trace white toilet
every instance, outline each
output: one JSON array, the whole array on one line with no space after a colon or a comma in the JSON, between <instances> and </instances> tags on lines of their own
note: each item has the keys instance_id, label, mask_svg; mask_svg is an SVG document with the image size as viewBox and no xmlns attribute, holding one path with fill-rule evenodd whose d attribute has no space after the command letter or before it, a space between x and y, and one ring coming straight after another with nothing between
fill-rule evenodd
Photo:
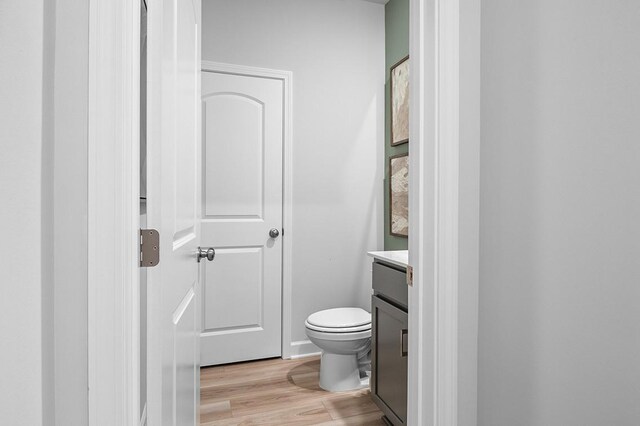
<instances>
[{"instance_id":1,"label":"white toilet","mask_svg":"<svg viewBox=\"0 0 640 426\"><path fill-rule=\"evenodd\" d=\"M335 308L321 311L311 314L305 322L307 337L322 350L320 373L320 387L328 391L344 391L362 388L369 386L371 334L371 314L360 308Z\"/></svg>"}]
</instances>

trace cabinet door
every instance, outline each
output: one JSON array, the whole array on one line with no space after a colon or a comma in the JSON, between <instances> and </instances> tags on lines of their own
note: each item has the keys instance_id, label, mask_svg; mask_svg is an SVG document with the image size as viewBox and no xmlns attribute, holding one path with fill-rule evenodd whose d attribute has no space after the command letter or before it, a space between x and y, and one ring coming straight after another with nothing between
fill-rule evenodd
<instances>
[{"instance_id":1,"label":"cabinet door","mask_svg":"<svg viewBox=\"0 0 640 426\"><path fill-rule=\"evenodd\" d=\"M372 296L372 310L373 314L372 321L373 328L372 333L372 372L371 389L372 397L385 414L394 425L406 425L407 403L407 337L408 316L406 312L376 296Z\"/></svg>"}]
</instances>

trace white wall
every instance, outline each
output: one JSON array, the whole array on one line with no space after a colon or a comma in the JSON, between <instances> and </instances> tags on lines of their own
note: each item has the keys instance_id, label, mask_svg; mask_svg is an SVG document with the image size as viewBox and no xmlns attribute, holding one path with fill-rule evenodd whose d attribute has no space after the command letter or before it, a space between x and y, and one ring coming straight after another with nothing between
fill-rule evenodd
<instances>
[{"instance_id":1,"label":"white wall","mask_svg":"<svg viewBox=\"0 0 640 426\"><path fill-rule=\"evenodd\" d=\"M203 2L202 59L206 60L293 71L293 205L293 290L292 341L307 341L303 322L309 314L320 309L343 306L360 306L369 309L371 285L370 264L365 252L382 248L382 174L384 129L384 6L359 0L210 0ZM294 348L302 352L316 349L309 345Z\"/></svg>"},{"instance_id":2,"label":"white wall","mask_svg":"<svg viewBox=\"0 0 640 426\"><path fill-rule=\"evenodd\" d=\"M0 6L0 43L3 53L0 58L0 120L2 155L0 159L0 224L4 243L0 247L1 282L3 290L0 307L4 320L0 326L4 349L0 353L0 424L23 425L54 424L87 425L86 244L86 123L88 36L88 7L81 7L68 0L54 2L30 1L3 2Z\"/></svg>"},{"instance_id":3,"label":"white wall","mask_svg":"<svg viewBox=\"0 0 640 426\"><path fill-rule=\"evenodd\" d=\"M53 213L55 301L55 413L56 425L82 426L88 424L88 411L87 390L88 386L87 295L87 146L88 142L87 123L88 101L88 44L89 3L72 0L56 0L55 68L45 70L46 75L55 75L55 136Z\"/></svg>"},{"instance_id":4,"label":"white wall","mask_svg":"<svg viewBox=\"0 0 640 426\"><path fill-rule=\"evenodd\" d=\"M640 425L640 188L640 13L640 3L632 0L540 0L536 1L486 0L482 1L482 94L479 379L479 426L563 426Z\"/></svg>"},{"instance_id":5,"label":"white wall","mask_svg":"<svg viewBox=\"0 0 640 426\"><path fill-rule=\"evenodd\" d=\"M3 242L0 246L0 276L2 291L0 300L2 348L0 355L0 425L29 425L50 424L53 406L52 336L42 330L50 330L53 309L51 299L44 296L52 294L50 274L52 267L49 244L43 235L48 235L47 226L48 220L42 215L43 209L51 206L50 163L50 149L45 145L51 142L52 118L46 107L51 105L51 80L43 77L43 69L50 56L45 55L45 37L51 37L50 20L46 20L44 2L36 0L4 1L0 4L0 51L0 129L2 153L0 157L0 232Z\"/></svg>"}]
</instances>

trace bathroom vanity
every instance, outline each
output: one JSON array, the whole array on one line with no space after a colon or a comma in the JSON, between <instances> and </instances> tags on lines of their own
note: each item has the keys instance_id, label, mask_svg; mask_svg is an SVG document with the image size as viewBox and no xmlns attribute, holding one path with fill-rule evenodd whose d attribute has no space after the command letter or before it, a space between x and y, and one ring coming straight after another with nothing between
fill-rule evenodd
<instances>
[{"instance_id":1,"label":"bathroom vanity","mask_svg":"<svg viewBox=\"0 0 640 426\"><path fill-rule=\"evenodd\" d=\"M372 266L372 284L373 290L371 312L372 310L372 358L370 386L372 398L385 415L384 420L390 425L405 425L407 413L408 304L408 289L406 279L408 251L388 251L386 252L371 252L367 253L375 259Z\"/></svg>"}]
</instances>

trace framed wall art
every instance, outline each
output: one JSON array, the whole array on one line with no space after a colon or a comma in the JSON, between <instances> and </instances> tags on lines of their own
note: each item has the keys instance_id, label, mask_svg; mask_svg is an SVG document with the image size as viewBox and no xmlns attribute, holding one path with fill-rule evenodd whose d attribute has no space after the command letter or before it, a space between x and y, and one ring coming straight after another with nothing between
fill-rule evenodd
<instances>
[{"instance_id":1,"label":"framed wall art","mask_svg":"<svg viewBox=\"0 0 640 426\"><path fill-rule=\"evenodd\" d=\"M395 236L408 237L408 188L409 172L408 174L409 159L408 154L400 154L390 158L389 163L389 198L390 206L389 210L390 218L390 233Z\"/></svg>"},{"instance_id":2,"label":"framed wall art","mask_svg":"<svg viewBox=\"0 0 640 426\"><path fill-rule=\"evenodd\" d=\"M409 55L393 66L390 71L391 125L391 145L393 146L402 144L408 142L409 138Z\"/></svg>"}]
</instances>

